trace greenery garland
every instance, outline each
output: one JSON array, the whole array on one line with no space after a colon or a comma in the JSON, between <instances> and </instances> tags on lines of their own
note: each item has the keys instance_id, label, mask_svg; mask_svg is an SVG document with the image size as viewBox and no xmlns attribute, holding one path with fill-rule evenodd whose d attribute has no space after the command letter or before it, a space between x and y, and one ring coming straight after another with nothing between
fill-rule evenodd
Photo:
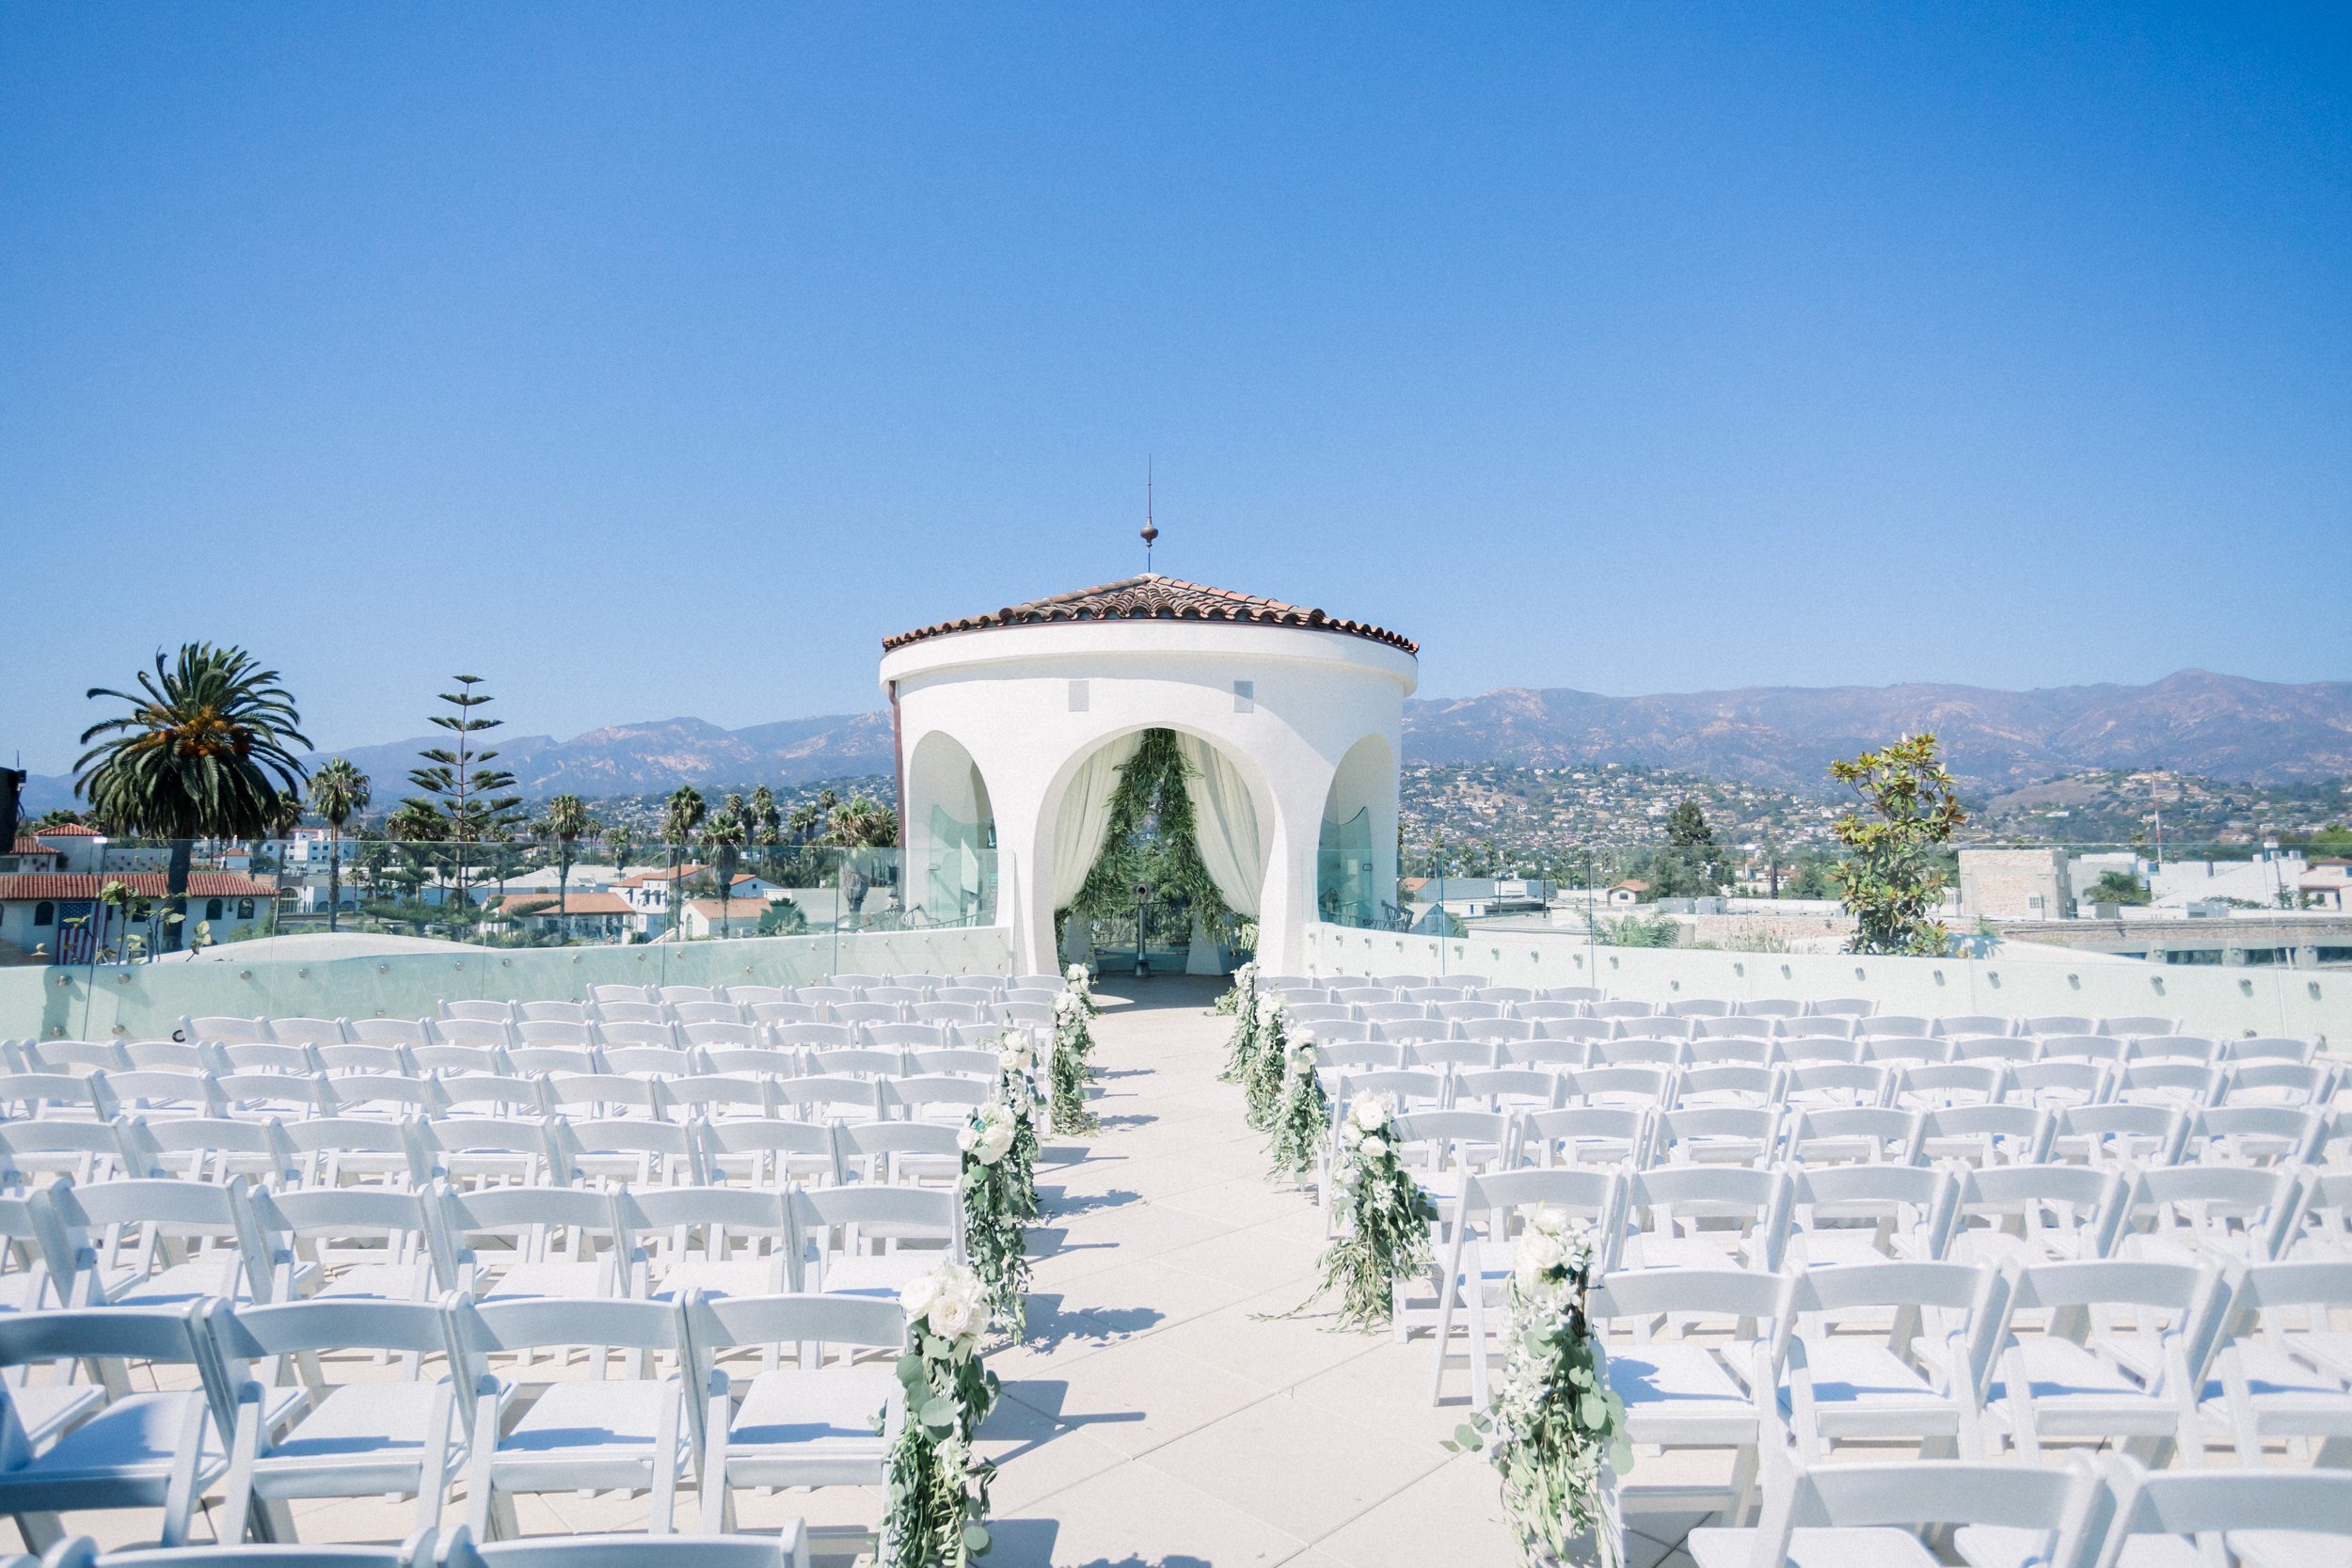
<instances>
[{"instance_id":1,"label":"greenery garland","mask_svg":"<svg viewBox=\"0 0 2352 1568\"><path fill-rule=\"evenodd\" d=\"M1429 1227L1438 1217L1435 1205L1401 1163L1392 1124L1393 1107L1387 1098L1367 1092L1354 1098L1342 1123L1332 1179L1344 1213L1343 1228L1325 1251L1313 1301L1336 1290L1341 1297L1337 1327L1372 1330L1391 1321L1396 1283L1429 1268L1432 1259Z\"/></svg>"},{"instance_id":2,"label":"greenery garland","mask_svg":"<svg viewBox=\"0 0 2352 1568\"><path fill-rule=\"evenodd\" d=\"M1303 1183L1318 1165L1330 1138L1331 1105L1317 1070L1317 1048L1311 1036L1303 1036L1290 1047L1287 1072L1276 1115L1272 1117L1270 1148L1275 1175Z\"/></svg>"},{"instance_id":3,"label":"greenery garland","mask_svg":"<svg viewBox=\"0 0 2352 1568\"><path fill-rule=\"evenodd\" d=\"M1017 1338L1025 1332L1025 1298L1031 1268L1025 1253L1025 1223L1036 1216L1032 1098L1026 1074L1031 1053L1026 1039L1010 1034L999 1053L1003 1068L995 1096L975 1110L957 1138L962 1153L961 1185L965 1219L966 1247L996 1320Z\"/></svg>"},{"instance_id":4,"label":"greenery garland","mask_svg":"<svg viewBox=\"0 0 2352 1568\"><path fill-rule=\"evenodd\" d=\"M888 1463L882 1557L885 1568L962 1568L990 1547L989 1534L983 1524L995 1466L976 1451L977 1433L996 1400L1000 1383L976 1354L989 1316L986 1289L973 1269L948 1262L909 1283L899 1295L910 1323L910 1348L896 1366L905 1390L906 1418Z\"/></svg>"},{"instance_id":5,"label":"greenery garland","mask_svg":"<svg viewBox=\"0 0 2352 1568\"><path fill-rule=\"evenodd\" d=\"M1474 1451L1492 1439L1491 1461L1502 1475L1502 1497L1525 1561L1533 1567L1570 1561L1571 1550L1587 1546L1602 1568L1618 1568L1623 1561L1622 1540L1614 1507L1613 1476L1632 1465L1623 1401L1609 1386L1603 1351L1587 1320L1585 1307L1597 1248L1593 1229L1560 1212L1538 1208L1515 1248L1513 1275L1508 1284L1507 1355L1500 1386L1490 1407L1458 1429L1448 1449Z\"/></svg>"},{"instance_id":6,"label":"greenery garland","mask_svg":"<svg viewBox=\"0 0 2352 1568\"><path fill-rule=\"evenodd\" d=\"M1087 1092L1096 1075L1090 1060L1094 1046L1089 1022L1100 1011L1092 997L1087 972L1082 965L1073 964L1069 969L1066 987L1055 999L1054 1041L1049 1064L1051 1123L1057 1133L1084 1134L1098 1131L1099 1122L1087 1104Z\"/></svg>"},{"instance_id":7,"label":"greenery garland","mask_svg":"<svg viewBox=\"0 0 2352 1568\"><path fill-rule=\"evenodd\" d=\"M1067 911L1089 919L1126 911L1134 907L1136 886L1149 882L1161 894L1187 903L1199 927L1220 934L1231 927L1232 916L1200 855L1193 805L1187 780L1194 770L1184 760L1176 732L1162 727L1142 731L1135 755L1118 768L1119 780L1109 801L1104 846ZM1156 824L1156 845L1146 828Z\"/></svg>"},{"instance_id":8,"label":"greenery garland","mask_svg":"<svg viewBox=\"0 0 2352 1568\"><path fill-rule=\"evenodd\" d=\"M1218 1073L1220 1082L1245 1083L1257 1051L1258 1011L1255 984L1258 972L1255 964L1246 964L1234 972L1234 986L1219 1000L1218 1011L1229 1012L1236 1018L1236 1026L1229 1044L1226 1062Z\"/></svg>"},{"instance_id":9,"label":"greenery garland","mask_svg":"<svg viewBox=\"0 0 2352 1568\"><path fill-rule=\"evenodd\" d=\"M1284 1083L1290 1068L1284 1012L1279 999L1262 993L1253 1002L1257 1023L1253 1049L1242 1065L1241 1084L1245 1093L1247 1124L1256 1131L1271 1131L1278 1114Z\"/></svg>"}]
</instances>

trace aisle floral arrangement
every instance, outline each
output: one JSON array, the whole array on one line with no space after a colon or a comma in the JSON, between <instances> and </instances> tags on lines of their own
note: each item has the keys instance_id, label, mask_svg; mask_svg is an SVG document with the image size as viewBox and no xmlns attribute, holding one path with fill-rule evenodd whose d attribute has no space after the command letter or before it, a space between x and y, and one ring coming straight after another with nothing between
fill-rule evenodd
<instances>
[{"instance_id":1,"label":"aisle floral arrangement","mask_svg":"<svg viewBox=\"0 0 2352 1568\"><path fill-rule=\"evenodd\" d=\"M1316 1291L1309 1304L1335 1291L1340 1294L1339 1328L1370 1330L1386 1324L1392 1319L1394 1288L1403 1279L1428 1271L1432 1259L1429 1227L1437 1218L1436 1207L1404 1165L1396 1147L1391 1102L1382 1096L1364 1092L1351 1101L1340 1128L1339 1145L1332 1163L1332 1181L1342 1215L1342 1230L1325 1251Z\"/></svg>"},{"instance_id":2,"label":"aisle floral arrangement","mask_svg":"<svg viewBox=\"0 0 2352 1568\"><path fill-rule=\"evenodd\" d=\"M1590 1329L1585 1307L1597 1247L1593 1228L1559 1212L1538 1208L1515 1247L1513 1274L1507 1285L1506 1360L1492 1405L1458 1429L1448 1449L1475 1450L1489 1443L1508 1513L1529 1568L1587 1560L1616 1568L1624 1561L1613 1480L1632 1463L1623 1402L1608 1384L1603 1350Z\"/></svg>"},{"instance_id":3,"label":"aisle floral arrangement","mask_svg":"<svg viewBox=\"0 0 2352 1568\"><path fill-rule=\"evenodd\" d=\"M1216 1015L1236 1017L1241 1022L1235 1037L1238 1042L1240 1030L1249 1028L1253 1022L1248 1008L1256 990L1256 982L1260 972L1255 962L1246 962L1232 972L1231 988L1219 996L1213 1009ZM1228 1068L1219 1075L1226 1081L1234 1081L1232 1069L1232 1047L1229 1047Z\"/></svg>"},{"instance_id":4,"label":"aisle floral arrangement","mask_svg":"<svg viewBox=\"0 0 2352 1568\"><path fill-rule=\"evenodd\" d=\"M906 1420L888 1462L887 1500L882 1530L884 1568L963 1568L991 1544L984 1521L995 1466L976 1451L976 1434L997 1398L999 1383L976 1354L990 1317L986 1288L974 1270L949 1262L910 1282L899 1294L909 1323L909 1349L898 1361L897 1373L906 1392Z\"/></svg>"},{"instance_id":5,"label":"aisle floral arrangement","mask_svg":"<svg viewBox=\"0 0 2352 1568\"><path fill-rule=\"evenodd\" d=\"M1289 1070L1287 1023L1281 1000L1270 994L1260 993L1251 1004L1256 1020L1251 1052L1243 1063L1240 1082L1245 1092L1246 1123L1254 1130L1270 1131L1278 1113L1284 1082Z\"/></svg>"},{"instance_id":6,"label":"aisle floral arrangement","mask_svg":"<svg viewBox=\"0 0 2352 1568\"><path fill-rule=\"evenodd\" d=\"M1052 1130L1063 1133L1088 1133L1096 1131L1100 1124L1087 1105L1087 1091L1096 1076L1090 1059L1094 1046L1089 1022L1100 1011L1092 998L1088 973L1083 965L1073 963L1068 968L1065 989L1056 997L1054 1042L1049 1066Z\"/></svg>"},{"instance_id":7,"label":"aisle floral arrangement","mask_svg":"<svg viewBox=\"0 0 2352 1568\"><path fill-rule=\"evenodd\" d=\"M1278 1108L1272 1119L1270 1148L1275 1175L1303 1183L1316 1169L1329 1142L1332 1108L1317 1070L1317 1048L1312 1036L1303 1036L1290 1045Z\"/></svg>"},{"instance_id":8,"label":"aisle floral arrangement","mask_svg":"<svg viewBox=\"0 0 2352 1568\"><path fill-rule=\"evenodd\" d=\"M1026 1040L1009 1031L999 1055L1004 1067L994 1097L975 1110L957 1138L962 1153L961 1182L968 1253L996 1321L1017 1338L1025 1331L1025 1297L1031 1266L1025 1253L1025 1225L1038 1214L1034 1177L1035 1133L1031 1124L1033 1101L1026 1074L1030 1051Z\"/></svg>"}]
</instances>

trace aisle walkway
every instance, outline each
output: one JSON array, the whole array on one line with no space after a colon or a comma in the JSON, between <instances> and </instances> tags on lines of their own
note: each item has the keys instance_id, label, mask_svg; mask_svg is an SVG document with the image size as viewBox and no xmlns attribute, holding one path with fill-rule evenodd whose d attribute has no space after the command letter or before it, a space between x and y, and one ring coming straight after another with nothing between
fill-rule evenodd
<instances>
[{"instance_id":1,"label":"aisle walkway","mask_svg":"<svg viewBox=\"0 0 2352 1568\"><path fill-rule=\"evenodd\" d=\"M1307 1197L1266 1181L1262 1137L1244 1127L1239 1091L1215 1081L1230 1025L1204 1013L1219 986L1166 977L1144 984L1106 981L1099 1024L1103 1132L1048 1151L1029 1344L992 1356L1008 1396L983 1434L1003 1468L994 1497L997 1543L989 1568L1194 1568L1290 1563L1305 1568L1503 1568L1518 1561L1488 1465L1439 1447L1463 1414L1428 1403L1429 1343L1327 1332L1327 1315L1264 1323L1255 1315L1294 1308L1311 1290L1323 1220Z\"/></svg>"}]
</instances>

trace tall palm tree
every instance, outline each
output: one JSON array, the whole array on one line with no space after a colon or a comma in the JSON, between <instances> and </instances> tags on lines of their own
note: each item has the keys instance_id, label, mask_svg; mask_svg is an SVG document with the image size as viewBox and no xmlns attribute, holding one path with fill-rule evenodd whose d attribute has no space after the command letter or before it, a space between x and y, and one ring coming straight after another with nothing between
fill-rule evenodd
<instances>
[{"instance_id":1,"label":"tall palm tree","mask_svg":"<svg viewBox=\"0 0 2352 1568\"><path fill-rule=\"evenodd\" d=\"M340 891L340 841L343 826L371 804L372 781L346 759L338 755L321 767L310 781L309 806L330 827L329 899L329 932L339 928Z\"/></svg>"},{"instance_id":2,"label":"tall palm tree","mask_svg":"<svg viewBox=\"0 0 2352 1568\"><path fill-rule=\"evenodd\" d=\"M576 842L595 832L596 825L584 802L577 795L563 793L548 799L543 831L554 843L559 879L558 913L560 922L565 911L568 873L574 862Z\"/></svg>"},{"instance_id":3,"label":"tall palm tree","mask_svg":"<svg viewBox=\"0 0 2352 1568\"><path fill-rule=\"evenodd\" d=\"M626 875L627 867L636 848L636 843L627 824L615 824L606 830L602 840L614 863L616 880Z\"/></svg>"},{"instance_id":4,"label":"tall palm tree","mask_svg":"<svg viewBox=\"0 0 2352 1568\"><path fill-rule=\"evenodd\" d=\"M681 871L684 847L690 844L707 815L704 797L691 785L682 785L667 799L662 823L663 838L669 848L671 871L667 892L671 929L683 939Z\"/></svg>"},{"instance_id":5,"label":"tall palm tree","mask_svg":"<svg viewBox=\"0 0 2352 1568\"><path fill-rule=\"evenodd\" d=\"M80 737L88 749L76 763L76 787L99 818L119 832L167 838L171 844L166 893L170 914L165 937L168 951L179 948L196 837L248 838L267 832L287 796L299 797L306 774L292 747L309 748L296 707L276 671L261 669L242 648L198 642L183 644L175 660L157 651L152 673L139 672L137 692L91 688L88 699L112 698L131 705L131 711L92 725Z\"/></svg>"},{"instance_id":6,"label":"tall palm tree","mask_svg":"<svg viewBox=\"0 0 2352 1568\"><path fill-rule=\"evenodd\" d=\"M704 831L704 837L711 855L714 878L722 905L722 938L731 935L730 903L732 882L739 865L741 848L747 837L746 826L740 809L742 803L739 797L728 796L726 804L709 821Z\"/></svg>"}]
</instances>

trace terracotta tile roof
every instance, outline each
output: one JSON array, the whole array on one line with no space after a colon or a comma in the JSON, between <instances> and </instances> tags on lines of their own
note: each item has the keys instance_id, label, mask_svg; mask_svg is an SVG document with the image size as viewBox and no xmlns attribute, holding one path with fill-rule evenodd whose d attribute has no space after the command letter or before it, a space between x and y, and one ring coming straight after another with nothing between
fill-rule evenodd
<instances>
[{"instance_id":1,"label":"terracotta tile roof","mask_svg":"<svg viewBox=\"0 0 2352 1568\"><path fill-rule=\"evenodd\" d=\"M0 876L0 901L41 899L94 899L107 881L122 881L137 894L158 899L165 897L167 878L163 873L110 873L103 874L24 874ZM232 873L191 873L188 893L191 897L277 897L276 884Z\"/></svg>"},{"instance_id":2,"label":"terracotta tile roof","mask_svg":"<svg viewBox=\"0 0 2352 1568\"><path fill-rule=\"evenodd\" d=\"M54 847L45 845L32 837L20 835L14 841L11 853L19 855L33 854L54 856L61 852Z\"/></svg>"},{"instance_id":3,"label":"terracotta tile roof","mask_svg":"<svg viewBox=\"0 0 2352 1568\"><path fill-rule=\"evenodd\" d=\"M1399 634L1370 624L1331 618L1325 611L1147 573L1141 576L923 627L883 640L885 652L935 637L981 628L1052 623L1125 620L1184 620L1237 622L1295 626L1361 637L1416 654L1418 644Z\"/></svg>"},{"instance_id":4,"label":"terracotta tile roof","mask_svg":"<svg viewBox=\"0 0 2352 1568\"><path fill-rule=\"evenodd\" d=\"M54 827L35 830L40 836L99 836L96 830L81 824L66 824Z\"/></svg>"},{"instance_id":5,"label":"terracotta tile roof","mask_svg":"<svg viewBox=\"0 0 2352 1568\"><path fill-rule=\"evenodd\" d=\"M573 891L566 898L562 912L566 918L586 915L627 915L634 912L631 905L618 895L602 892ZM509 894L501 907L502 911L518 914L521 918L554 917L559 913L555 894L532 892Z\"/></svg>"}]
</instances>

